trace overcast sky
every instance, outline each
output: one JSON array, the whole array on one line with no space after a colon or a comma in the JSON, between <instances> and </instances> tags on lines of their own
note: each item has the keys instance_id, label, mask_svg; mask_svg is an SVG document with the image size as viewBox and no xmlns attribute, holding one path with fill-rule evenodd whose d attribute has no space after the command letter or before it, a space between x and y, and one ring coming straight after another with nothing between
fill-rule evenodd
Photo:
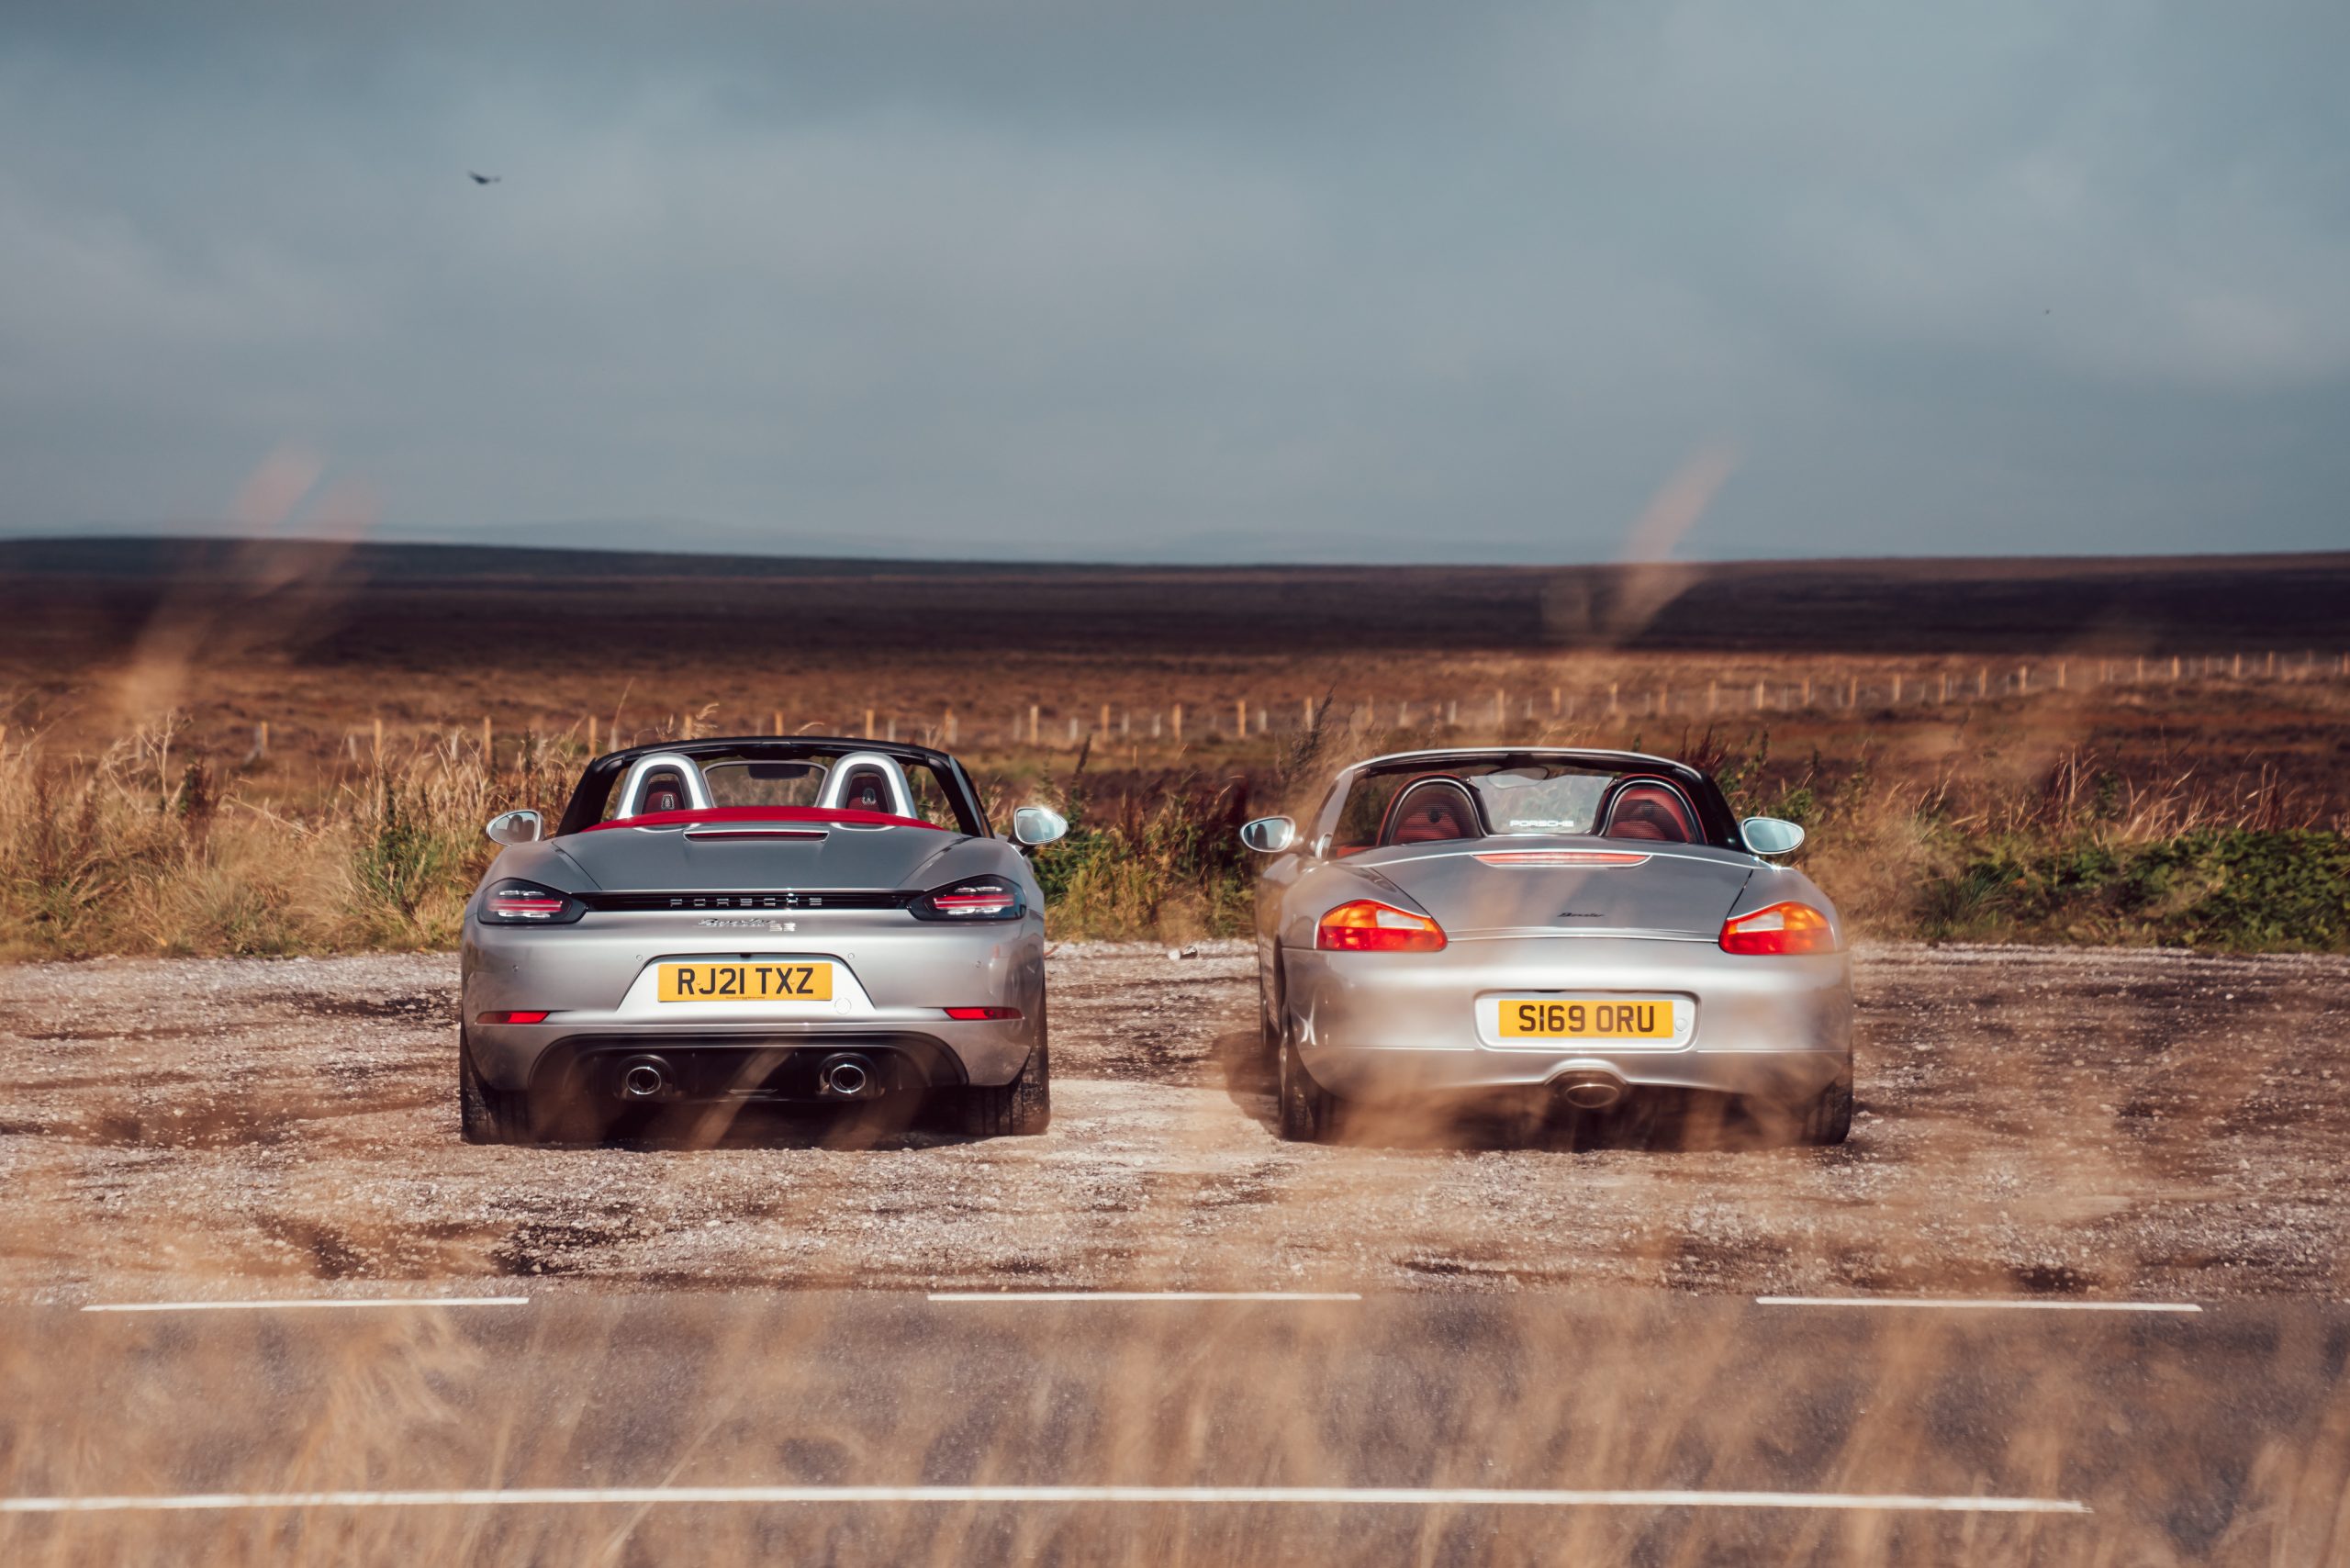
<instances>
[{"instance_id":1,"label":"overcast sky","mask_svg":"<svg viewBox=\"0 0 2350 1568\"><path fill-rule=\"evenodd\" d=\"M216 526L272 453L314 454L325 485L364 488L379 537L787 551L1178 560L1607 560L1675 474L1721 481L1676 548L1689 557L2311 548L2350 543L2350 5L1997 1L1928 6L1737 0L1574 4L848 0L837 5L348 5L10 0L0 45L0 533Z\"/></svg>"}]
</instances>

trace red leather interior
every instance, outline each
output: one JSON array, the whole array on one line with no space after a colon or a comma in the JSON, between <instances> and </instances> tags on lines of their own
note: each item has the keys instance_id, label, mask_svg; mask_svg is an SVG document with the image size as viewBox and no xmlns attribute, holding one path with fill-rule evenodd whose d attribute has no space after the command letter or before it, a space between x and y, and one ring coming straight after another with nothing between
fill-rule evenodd
<instances>
[{"instance_id":1,"label":"red leather interior","mask_svg":"<svg viewBox=\"0 0 2350 1568\"><path fill-rule=\"evenodd\" d=\"M922 819L842 808L739 806L648 812L631 817L617 817L592 824L582 831L708 823L838 823L860 826L904 826L954 832Z\"/></svg>"},{"instance_id":2,"label":"red leather interior","mask_svg":"<svg viewBox=\"0 0 2350 1568\"><path fill-rule=\"evenodd\" d=\"M1439 775L1416 779L1400 790L1390 805L1379 836L1379 845L1405 845L1468 839L1481 836L1475 808L1465 785L1451 776Z\"/></svg>"},{"instance_id":3,"label":"red leather interior","mask_svg":"<svg viewBox=\"0 0 2350 1568\"><path fill-rule=\"evenodd\" d=\"M864 767L854 771L845 782L841 798L842 806L851 809L873 812L887 812L892 803L886 780L877 768Z\"/></svg>"},{"instance_id":4,"label":"red leather interior","mask_svg":"<svg viewBox=\"0 0 2350 1568\"><path fill-rule=\"evenodd\" d=\"M1661 784L1632 782L1620 787L1611 806L1605 837L1686 844L1698 842L1696 824L1678 791Z\"/></svg>"}]
</instances>

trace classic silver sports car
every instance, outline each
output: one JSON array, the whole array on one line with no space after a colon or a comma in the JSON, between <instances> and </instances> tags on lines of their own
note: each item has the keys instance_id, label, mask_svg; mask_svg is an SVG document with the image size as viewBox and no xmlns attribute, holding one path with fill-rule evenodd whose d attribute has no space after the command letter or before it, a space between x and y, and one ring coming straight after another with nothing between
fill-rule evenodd
<instances>
[{"instance_id":1,"label":"classic silver sports car","mask_svg":"<svg viewBox=\"0 0 2350 1568\"><path fill-rule=\"evenodd\" d=\"M1770 862L1801 845L1802 829L1770 818L1737 822L1718 786L1699 770L1661 757L1602 751L1486 748L1385 756L1344 769L1308 825L1278 816L1247 823L1242 841L1266 856L1257 899L1260 993L1266 1040L1277 1056L1281 1131L1291 1139L1322 1138L1344 1100L1464 1091L1547 1090L1577 1109L1605 1110L1643 1087L1678 1087L1767 1099L1796 1111L1809 1141L1842 1142L1852 1116L1852 985L1841 924L1831 904L1802 872Z\"/></svg>"},{"instance_id":2,"label":"classic silver sports car","mask_svg":"<svg viewBox=\"0 0 2350 1568\"><path fill-rule=\"evenodd\" d=\"M842 1104L913 1094L958 1100L967 1131L985 1135L1042 1132L1050 1115L1041 892L1024 850L1059 838L1067 823L1041 806L1016 811L1010 843L990 834L970 780L953 756L920 746L816 738L700 740L621 751L590 762L550 835L537 812L509 812L487 824L501 851L468 906L463 933L459 1081L463 1133L473 1142L600 1136L681 1103L758 1101Z\"/></svg>"}]
</instances>

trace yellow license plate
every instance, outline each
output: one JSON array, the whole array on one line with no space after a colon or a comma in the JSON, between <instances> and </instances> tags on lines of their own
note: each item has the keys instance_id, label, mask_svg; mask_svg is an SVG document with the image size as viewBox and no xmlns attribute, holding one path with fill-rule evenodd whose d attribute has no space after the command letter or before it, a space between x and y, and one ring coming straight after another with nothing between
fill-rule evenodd
<instances>
[{"instance_id":1,"label":"yellow license plate","mask_svg":"<svg viewBox=\"0 0 2350 1568\"><path fill-rule=\"evenodd\" d=\"M825 1002L833 999L833 965L827 962L727 962L663 964L659 971L658 1000L664 1002Z\"/></svg>"},{"instance_id":2,"label":"yellow license plate","mask_svg":"<svg viewBox=\"0 0 2350 1568\"><path fill-rule=\"evenodd\" d=\"M1674 1036L1674 1009L1671 1000L1657 998L1583 999L1508 999L1500 1006L1500 1033L1504 1037L1670 1039Z\"/></svg>"}]
</instances>

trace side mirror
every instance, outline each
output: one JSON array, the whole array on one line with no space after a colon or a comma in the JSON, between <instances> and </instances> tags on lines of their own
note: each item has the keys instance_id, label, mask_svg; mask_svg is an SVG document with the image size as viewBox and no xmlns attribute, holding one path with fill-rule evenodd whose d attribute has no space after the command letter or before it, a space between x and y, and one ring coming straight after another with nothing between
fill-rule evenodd
<instances>
[{"instance_id":1,"label":"side mirror","mask_svg":"<svg viewBox=\"0 0 2350 1568\"><path fill-rule=\"evenodd\" d=\"M1782 820L1765 817L1752 817L1740 823L1744 844L1754 854L1764 857L1778 857L1791 854L1805 842L1806 833L1799 825Z\"/></svg>"},{"instance_id":2,"label":"side mirror","mask_svg":"<svg viewBox=\"0 0 2350 1568\"><path fill-rule=\"evenodd\" d=\"M1042 846L1058 841L1067 834L1069 824L1059 813L1046 807L1032 805L1018 808L1013 814L1011 836L1015 843L1029 847Z\"/></svg>"},{"instance_id":3,"label":"side mirror","mask_svg":"<svg viewBox=\"0 0 2350 1568\"><path fill-rule=\"evenodd\" d=\"M1283 853L1295 846L1298 837L1297 827L1293 820L1285 816L1274 816L1249 821L1240 830L1239 834L1243 846L1259 853L1270 855Z\"/></svg>"},{"instance_id":4,"label":"side mirror","mask_svg":"<svg viewBox=\"0 0 2350 1568\"><path fill-rule=\"evenodd\" d=\"M491 819L485 828L486 834L492 842L508 846L517 846L539 841L543 835L543 823L540 812L531 810L519 810L506 812Z\"/></svg>"}]
</instances>

